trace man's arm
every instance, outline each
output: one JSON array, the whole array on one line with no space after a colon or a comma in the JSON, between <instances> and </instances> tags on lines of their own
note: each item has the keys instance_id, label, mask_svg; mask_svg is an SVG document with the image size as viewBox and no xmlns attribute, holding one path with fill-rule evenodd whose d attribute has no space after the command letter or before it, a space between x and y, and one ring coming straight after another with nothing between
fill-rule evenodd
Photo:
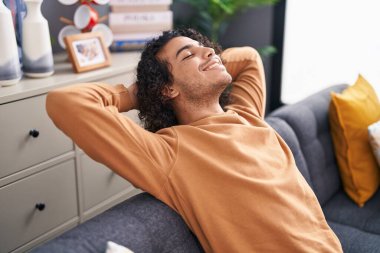
<instances>
[{"instance_id":1,"label":"man's arm","mask_svg":"<svg viewBox=\"0 0 380 253\"><path fill-rule=\"evenodd\" d=\"M120 113L137 107L134 97L135 87L126 88L122 85L113 86L104 84L80 84L66 87L49 92L46 101L46 107L48 114L55 124L59 128L68 136L93 159L104 164L136 186L158 197L170 168L174 160L177 141L171 129L164 129L161 134L154 134L145 130L128 118Z\"/></svg>"},{"instance_id":2,"label":"man's arm","mask_svg":"<svg viewBox=\"0 0 380 253\"><path fill-rule=\"evenodd\" d=\"M232 75L233 82L231 94L232 103L226 107L233 110L242 106L247 107L256 115L263 118L265 113L266 91L265 76L262 61L257 51L250 47L241 47L239 48L231 48L224 51L221 56L228 71Z\"/></svg>"}]
</instances>

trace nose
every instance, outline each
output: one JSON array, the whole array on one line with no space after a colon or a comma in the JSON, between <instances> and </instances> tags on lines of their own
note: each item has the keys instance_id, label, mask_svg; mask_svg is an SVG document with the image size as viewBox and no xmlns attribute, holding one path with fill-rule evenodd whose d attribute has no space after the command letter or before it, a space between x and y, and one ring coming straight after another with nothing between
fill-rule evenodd
<instances>
[{"instance_id":1,"label":"nose","mask_svg":"<svg viewBox=\"0 0 380 253\"><path fill-rule=\"evenodd\" d=\"M213 56L214 54L215 56L215 50L212 48L208 47L204 47L203 50L204 50L203 55L205 58L209 58Z\"/></svg>"}]
</instances>

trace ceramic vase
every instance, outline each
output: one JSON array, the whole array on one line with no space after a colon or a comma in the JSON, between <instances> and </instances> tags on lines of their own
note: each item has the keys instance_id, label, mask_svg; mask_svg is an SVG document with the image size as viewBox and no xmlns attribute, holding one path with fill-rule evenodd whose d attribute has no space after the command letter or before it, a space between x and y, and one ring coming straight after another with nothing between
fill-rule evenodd
<instances>
[{"instance_id":1,"label":"ceramic vase","mask_svg":"<svg viewBox=\"0 0 380 253\"><path fill-rule=\"evenodd\" d=\"M16 38L10 10L5 6L2 0L0 2L0 66L0 86L9 86L17 83L21 78L22 73L21 72L18 53Z\"/></svg>"},{"instance_id":2,"label":"ceramic vase","mask_svg":"<svg viewBox=\"0 0 380 253\"><path fill-rule=\"evenodd\" d=\"M23 68L25 76L36 78L46 77L52 75L54 71L54 65L48 23L41 13L41 5L44 0L24 0L27 8L27 14L23 21L22 43L23 59Z\"/></svg>"}]
</instances>

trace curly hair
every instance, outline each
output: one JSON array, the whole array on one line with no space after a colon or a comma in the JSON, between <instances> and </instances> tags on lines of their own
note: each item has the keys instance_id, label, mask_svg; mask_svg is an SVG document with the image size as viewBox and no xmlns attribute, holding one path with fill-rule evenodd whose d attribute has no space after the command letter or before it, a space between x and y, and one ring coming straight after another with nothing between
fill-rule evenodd
<instances>
[{"instance_id":1,"label":"curly hair","mask_svg":"<svg viewBox=\"0 0 380 253\"><path fill-rule=\"evenodd\" d=\"M217 44L210 41L209 39L193 29L188 28L162 32L163 34L147 43L143 51L137 67L137 77L136 84L138 89L137 94L137 100L139 111L139 117L143 124L145 129L149 131L154 132L164 128L173 126L179 124L172 106L171 100L163 94L164 87L173 83L173 77L170 71L168 62L158 59L157 55L164 46L173 38L182 36L190 38L199 42L204 46L213 48L217 54L221 53L221 47ZM228 103L229 97L228 93L229 89L227 87L220 97L219 102L223 108Z\"/></svg>"}]
</instances>

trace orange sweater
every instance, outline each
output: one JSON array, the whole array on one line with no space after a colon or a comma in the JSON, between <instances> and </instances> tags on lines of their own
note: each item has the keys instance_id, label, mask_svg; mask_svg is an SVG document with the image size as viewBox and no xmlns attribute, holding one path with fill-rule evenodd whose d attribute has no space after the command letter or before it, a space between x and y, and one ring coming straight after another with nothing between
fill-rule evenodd
<instances>
[{"instance_id":1,"label":"orange sweater","mask_svg":"<svg viewBox=\"0 0 380 253\"><path fill-rule=\"evenodd\" d=\"M104 84L83 84L66 87L49 92L47 99L47 110L54 123L93 159L104 164L138 187L150 193L168 205L181 215L187 224L196 235L206 252L237 253L266 252L319 252L342 252L340 242L328 225L315 195L297 168L291 151L279 135L263 120L265 101L265 81L261 59L255 50L249 47L228 49L222 55L228 71L234 79L232 92L233 104L229 105L225 114L212 115L187 125L180 125L159 130L156 134L148 132L120 113L132 109L128 90L122 85L112 86Z\"/></svg>"}]
</instances>

